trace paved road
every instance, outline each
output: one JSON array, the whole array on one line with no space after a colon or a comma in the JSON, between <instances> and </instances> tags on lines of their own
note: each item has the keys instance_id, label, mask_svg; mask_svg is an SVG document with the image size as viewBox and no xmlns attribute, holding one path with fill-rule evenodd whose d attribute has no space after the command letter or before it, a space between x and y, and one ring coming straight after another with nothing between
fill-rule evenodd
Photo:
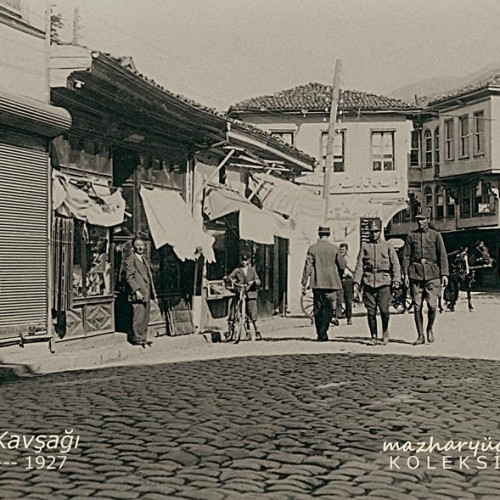
<instances>
[{"instance_id":1,"label":"paved road","mask_svg":"<svg viewBox=\"0 0 500 500\"><path fill-rule=\"evenodd\" d=\"M492 461L481 471L472 459L460 470L458 461L449 469L437 465L437 452L432 453L430 467L424 463L428 456L421 453L418 467L415 461L405 463L407 452L381 452L384 440L464 439L499 438L500 362L489 361L397 356L324 354L320 355L239 358L163 365L113 368L91 372L67 373L0 384L1 432L10 432L1 441L7 448L14 436L63 435L66 428L81 436L77 449L72 450L61 470L26 470L28 455L37 458L33 449L0 449L0 462L17 462L19 465L0 465L0 496L4 498L191 498L208 499L231 498L358 498L369 494L371 498L497 498L500 493L500 472ZM390 455L396 461L391 470Z\"/></svg>"}]
</instances>

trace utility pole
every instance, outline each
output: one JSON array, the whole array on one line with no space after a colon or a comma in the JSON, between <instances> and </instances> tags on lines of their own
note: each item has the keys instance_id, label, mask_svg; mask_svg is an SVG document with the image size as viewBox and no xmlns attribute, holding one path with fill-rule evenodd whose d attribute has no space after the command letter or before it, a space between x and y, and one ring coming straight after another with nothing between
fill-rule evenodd
<instances>
[{"instance_id":1,"label":"utility pole","mask_svg":"<svg viewBox=\"0 0 500 500\"><path fill-rule=\"evenodd\" d=\"M72 44L74 45L78 45L80 40L80 36L81 24L80 25L81 18L79 14L79 5L77 4L74 9L73 23Z\"/></svg>"},{"instance_id":2,"label":"utility pole","mask_svg":"<svg viewBox=\"0 0 500 500\"><path fill-rule=\"evenodd\" d=\"M330 115L327 142L326 159L324 176L323 197L325 200L325 211L324 222L327 222L329 211L330 188L331 180L331 173L333 169L334 157L334 140L336 132L337 113L340 90L340 76L342 63L340 59L337 59L335 66L333 83L331 100Z\"/></svg>"}]
</instances>

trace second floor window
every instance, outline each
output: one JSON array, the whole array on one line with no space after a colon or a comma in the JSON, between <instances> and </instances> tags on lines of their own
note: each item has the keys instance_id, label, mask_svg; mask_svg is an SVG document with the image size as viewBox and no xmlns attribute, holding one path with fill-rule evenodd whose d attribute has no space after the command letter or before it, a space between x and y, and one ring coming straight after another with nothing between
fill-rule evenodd
<instances>
[{"instance_id":1,"label":"second floor window","mask_svg":"<svg viewBox=\"0 0 500 500\"><path fill-rule=\"evenodd\" d=\"M294 145L294 133L289 131L281 131L277 132L271 132L270 135L275 138L277 138L288 144L293 145Z\"/></svg>"},{"instance_id":2,"label":"second floor window","mask_svg":"<svg viewBox=\"0 0 500 500\"><path fill-rule=\"evenodd\" d=\"M420 155L420 130L413 130L411 134L411 144L410 163L410 167L415 168L420 167L420 163L419 159Z\"/></svg>"},{"instance_id":3,"label":"second floor window","mask_svg":"<svg viewBox=\"0 0 500 500\"><path fill-rule=\"evenodd\" d=\"M426 130L424 137L425 153L425 157L424 168L431 168L432 166L433 147L432 140L432 134L430 130Z\"/></svg>"},{"instance_id":4,"label":"second floor window","mask_svg":"<svg viewBox=\"0 0 500 500\"><path fill-rule=\"evenodd\" d=\"M439 219L444 217L445 192L444 191L443 187L440 186L436 188L436 205L435 216Z\"/></svg>"},{"instance_id":5,"label":"second floor window","mask_svg":"<svg viewBox=\"0 0 500 500\"><path fill-rule=\"evenodd\" d=\"M435 174L439 176L440 168L440 150L439 137L440 139L439 127L436 127L434 134L434 156Z\"/></svg>"},{"instance_id":6,"label":"second floor window","mask_svg":"<svg viewBox=\"0 0 500 500\"><path fill-rule=\"evenodd\" d=\"M484 154L484 114L483 110L478 112L474 113L474 154L479 155Z\"/></svg>"},{"instance_id":7,"label":"second floor window","mask_svg":"<svg viewBox=\"0 0 500 500\"><path fill-rule=\"evenodd\" d=\"M431 208L432 208L433 204L433 195L432 190L430 187L426 187L424 191L424 202L426 207Z\"/></svg>"},{"instance_id":8,"label":"second floor window","mask_svg":"<svg viewBox=\"0 0 500 500\"><path fill-rule=\"evenodd\" d=\"M454 124L453 119L445 120L445 160L454 160Z\"/></svg>"},{"instance_id":9,"label":"second floor window","mask_svg":"<svg viewBox=\"0 0 500 500\"><path fill-rule=\"evenodd\" d=\"M345 158L344 149L345 131L337 131L334 140L333 151L334 157L333 172L345 172ZM321 147L322 151L322 159L323 171L325 170L326 164L326 157L328 136L328 132L323 132L321 137L322 143Z\"/></svg>"},{"instance_id":10,"label":"second floor window","mask_svg":"<svg viewBox=\"0 0 500 500\"><path fill-rule=\"evenodd\" d=\"M469 156L469 117L466 115L459 117L460 133L460 157L465 158Z\"/></svg>"},{"instance_id":11,"label":"second floor window","mask_svg":"<svg viewBox=\"0 0 500 500\"><path fill-rule=\"evenodd\" d=\"M371 137L372 167L373 171L389 171L395 169L394 160L394 131L373 131Z\"/></svg>"}]
</instances>

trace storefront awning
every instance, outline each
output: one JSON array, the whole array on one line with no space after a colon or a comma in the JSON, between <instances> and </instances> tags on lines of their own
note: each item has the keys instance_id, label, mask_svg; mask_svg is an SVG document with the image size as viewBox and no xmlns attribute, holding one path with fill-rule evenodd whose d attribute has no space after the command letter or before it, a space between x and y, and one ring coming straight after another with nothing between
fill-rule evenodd
<instances>
[{"instance_id":1,"label":"storefront awning","mask_svg":"<svg viewBox=\"0 0 500 500\"><path fill-rule=\"evenodd\" d=\"M240 239L253 241L258 243L267 244L273 244L275 235L280 236L284 232L278 230L274 215L268 211L260 209L248 201L238 193L232 191L219 189L212 189L207 192L205 199L204 211L210 220L218 219L232 213L239 212L239 235Z\"/></svg>"},{"instance_id":2,"label":"storefront awning","mask_svg":"<svg viewBox=\"0 0 500 500\"><path fill-rule=\"evenodd\" d=\"M171 245L178 258L183 261L187 259L194 260L202 253L208 262L214 262L215 258L212 246L214 241L213 237L203 231L193 218L188 207L179 193L175 191L156 188L151 190L141 187L140 193L154 245L157 249L167 244Z\"/></svg>"},{"instance_id":3,"label":"storefront awning","mask_svg":"<svg viewBox=\"0 0 500 500\"><path fill-rule=\"evenodd\" d=\"M112 193L110 187L89 179L84 179L66 175L54 169L52 175L53 181L53 194L52 198L53 208L58 214L84 221L90 224L105 227L111 227L119 225L124 221L125 202L119 189Z\"/></svg>"}]
</instances>

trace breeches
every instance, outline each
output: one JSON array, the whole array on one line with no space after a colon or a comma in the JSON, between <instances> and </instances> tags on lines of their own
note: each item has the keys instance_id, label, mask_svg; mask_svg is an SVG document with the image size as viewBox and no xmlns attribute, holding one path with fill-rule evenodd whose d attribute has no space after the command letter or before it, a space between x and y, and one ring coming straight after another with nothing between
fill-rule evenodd
<instances>
[{"instance_id":1,"label":"breeches","mask_svg":"<svg viewBox=\"0 0 500 500\"><path fill-rule=\"evenodd\" d=\"M424 302L426 300L429 310L436 310L437 308L438 300L441 295L441 281L439 277L431 280L410 280L410 292L416 310L421 310Z\"/></svg>"},{"instance_id":2,"label":"breeches","mask_svg":"<svg viewBox=\"0 0 500 500\"><path fill-rule=\"evenodd\" d=\"M391 287L387 285L375 288L365 285L363 289L363 301L369 316L375 316L377 312L377 307L380 311L381 315L389 316L389 306L391 302Z\"/></svg>"}]
</instances>

